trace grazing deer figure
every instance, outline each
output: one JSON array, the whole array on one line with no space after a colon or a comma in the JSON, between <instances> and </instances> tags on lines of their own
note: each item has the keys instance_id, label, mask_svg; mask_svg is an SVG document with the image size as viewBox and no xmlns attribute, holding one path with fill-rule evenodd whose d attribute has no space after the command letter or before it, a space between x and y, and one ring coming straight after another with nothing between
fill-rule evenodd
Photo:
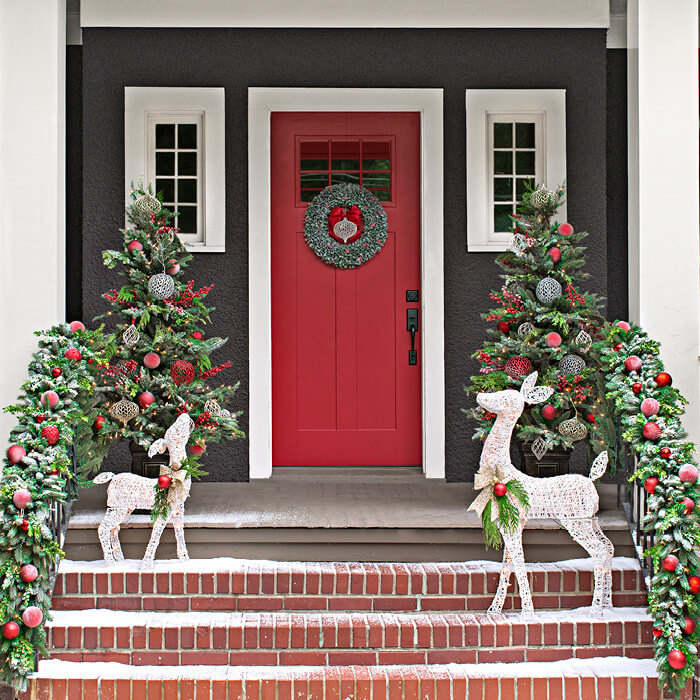
<instances>
[{"instance_id":1,"label":"grazing deer figure","mask_svg":"<svg viewBox=\"0 0 700 700\"><path fill-rule=\"evenodd\" d=\"M119 540L120 524L137 508L151 509L155 502L157 479L151 479L128 473L116 474L105 472L96 476L93 482L97 484L111 482L108 488L107 510L98 531L105 559L110 564L124 559ZM168 495L168 501L176 538L178 558L182 561L189 559L184 537L184 507L191 488L191 478L183 469L180 473L180 464L186 457L186 446L194 424L187 413L182 413L167 430L164 437L153 442L147 454L151 457L157 452L162 454L167 448L169 452L169 466L162 466L160 474L169 476L172 480ZM152 534L143 559L144 564L152 565L161 536L167 522L167 518L159 517L153 525Z\"/></svg>"},{"instance_id":2,"label":"grazing deer figure","mask_svg":"<svg viewBox=\"0 0 700 700\"><path fill-rule=\"evenodd\" d=\"M475 489L483 489L469 508L481 513L493 496L493 485L497 482L506 483L515 479L521 482L529 497L528 508L515 499L511 501L520 510L520 522L515 531L507 532L500 528L504 546L503 564L498 589L488 612L501 613L511 573L514 568L520 591L523 616L531 616L534 612L530 589L525 570L522 540L522 530L528 518L553 518L589 553L593 560L595 585L592 605L601 615L603 609L612 607L612 583L611 566L614 546L601 530L596 515L600 501L593 481L604 475L608 462L607 451L600 453L593 463L589 477L578 475L567 475L545 478L530 477L516 469L510 461L510 444L512 432L526 404L540 403L550 397L554 390L547 387L536 387L537 371L524 379L520 391L510 389L492 393L479 393L476 398L478 404L486 410L496 414L497 418L484 444L479 469L475 477ZM494 502L491 510L496 513Z\"/></svg>"}]
</instances>

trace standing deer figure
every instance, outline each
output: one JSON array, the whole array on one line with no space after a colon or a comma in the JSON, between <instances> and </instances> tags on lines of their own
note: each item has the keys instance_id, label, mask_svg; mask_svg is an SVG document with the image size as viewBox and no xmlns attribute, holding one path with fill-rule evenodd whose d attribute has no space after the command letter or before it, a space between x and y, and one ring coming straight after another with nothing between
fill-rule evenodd
<instances>
[{"instance_id":1,"label":"standing deer figure","mask_svg":"<svg viewBox=\"0 0 700 700\"><path fill-rule=\"evenodd\" d=\"M107 510L98 531L105 559L110 564L124 559L119 540L120 524L137 508L151 509L155 502L157 479L151 479L128 473L115 474L111 472L105 472L96 476L93 482L99 484L111 482L108 488ZM182 561L189 559L184 537L184 506L191 487L191 478L184 470L180 471L180 464L186 457L186 446L194 424L187 413L182 413L167 430L164 437L153 442L148 451L149 458L168 449L169 455L169 466L162 466L159 474L168 476L173 480L167 496L176 537L178 559ZM143 559L144 564L152 565L161 536L167 522L166 518L159 517L154 524L152 534Z\"/></svg>"},{"instance_id":2,"label":"standing deer figure","mask_svg":"<svg viewBox=\"0 0 700 700\"><path fill-rule=\"evenodd\" d=\"M510 444L512 433L526 403L532 404L544 401L552 395L553 389L546 387L536 387L537 372L533 372L523 382L520 391L510 389L492 393L478 393L476 400L480 407L497 415L495 423L484 444L479 469L475 477L475 489L483 489L469 508L481 514L487 504L493 497L493 485L497 482L506 483L515 479L521 482L529 497L529 504L527 508L515 499L510 499L520 512L519 527L509 533L500 528L504 546L504 556L498 589L488 612L501 613L511 573L514 568L520 591L523 616L530 617L534 612L529 584L525 571L522 541L522 530L528 518L553 518L589 553L593 560L595 585L592 605L601 615L604 608L612 608L612 579L611 568L614 546L601 530L596 515L600 501L593 481L604 475L608 462L607 451L601 452L592 464L590 476L568 475L545 478L530 477L516 469L510 461ZM495 519L497 510L494 503L491 510Z\"/></svg>"}]
</instances>

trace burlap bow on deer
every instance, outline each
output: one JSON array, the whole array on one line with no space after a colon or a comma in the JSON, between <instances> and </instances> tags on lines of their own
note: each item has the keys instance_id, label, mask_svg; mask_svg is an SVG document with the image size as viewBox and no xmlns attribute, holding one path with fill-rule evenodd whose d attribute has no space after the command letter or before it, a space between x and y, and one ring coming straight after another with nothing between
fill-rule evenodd
<instances>
[{"instance_id":1,"label":"burlap bow on deer","mask_svg":"<svg viewBox=\"0 0 700 700\"><path fill-rule=\"evenodd\" d=\"M502 483L506 484L515 478L512 476L506 476L505 469L501 469L501 464L482 463L474 478L474 488L481 491L469 507L468 510L474 510L480 517L488 503L491 502L491 521L495 521L498 517L498 502L493 490L496 483ZM509 492L506 497L511 497Z\"/></svg>"}]
</instances>

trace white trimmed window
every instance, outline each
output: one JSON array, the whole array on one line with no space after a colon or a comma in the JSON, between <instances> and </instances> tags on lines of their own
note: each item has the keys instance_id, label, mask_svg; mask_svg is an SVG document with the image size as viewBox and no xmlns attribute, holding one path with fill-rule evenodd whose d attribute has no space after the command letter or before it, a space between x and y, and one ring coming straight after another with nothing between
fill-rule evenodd
<instances>
[{"instance_id":1,"label":"white trimmed window","mask_svg":"<svg viewBox=\"0 0 700 700\"><path fill-rule=\"evenodd\" d=\"M179 230L179 237L191 252L225 252L224 88L171 88L125 87L125 187L127 204L130 200L131 183L141 181L154 186L156 192L162 193L164 206L177 213L174 224Z\"/></svg>"},{"instance_id":2,"label":"white trimmed window","mask_svg":"<svg viewBox=\"0 0 700 700\"><path fill-rule=\"evenodd\" d=\"M566 181L566 135L565 90L507 90L466 90L467 140L467 236L469 252L497 252L505 250L510 239L510 216L516 213L516 207L527 185L544 184L553 189ZM558 218L566 221L566 203L560 208Z\"/></svg>"}]
</instances>

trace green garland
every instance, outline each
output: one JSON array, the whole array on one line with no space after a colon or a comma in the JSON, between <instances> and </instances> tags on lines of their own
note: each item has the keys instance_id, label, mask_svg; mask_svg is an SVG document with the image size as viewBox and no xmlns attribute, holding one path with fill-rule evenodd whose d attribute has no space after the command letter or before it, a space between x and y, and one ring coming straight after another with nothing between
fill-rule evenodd
<instances>
[{"instance_id":1,"label":"green garland","mask_svg":"<svg viewBox=\"0 0 700 700\"><path fill-rule=\"evenodd\" d=\"M105 340L101 331L72 330L65 324L37 334L40 338L38 348L29 366L29 377L16 404L5 409L17 417L17 426L10 432L10 445L23 447L26 453L15 465L6 456L0 487L0 627L12 621L19 625L19 635L14 639L0 638L0 679L21 690L27 687L27 675L34 671L34 652L47 653L44 623L50 617L51 567L64 555L46 523L53 505L67 501L67 479L72 475L72 448L75 441L92 432L94 393L94 371ZM101 461L103 448L95 443L78 456L80 470L89 469L94 460ZM37 606L44 614L40 626L29 627L22 622L22 612L29 606ZM29 490L33 499L26 509L20 510L13 504L13 494L20 488ZM38 576L34 582L24 582L20 575L21 566L31 563L38 569ZM59 430L59 440L52 446L41 433L46 426L53 426ZM60 401L54 408L42 403L41 398L45 391L55 391ZM64 355L68 349L79 350L81 359L69 359Z\"/></svg>"},{"instance_id":2,"label":"green garland","mask_svg":"<svg viewBox=\"0 0 700 700\"><path fill-rule=\"evenodd\" d=\"M695 622L700 608L697 591L690 590L700 581L688 582L692 577L700 575L700 560L697 553L700 546L700 520L698 506L688 514L682 500L688 498L700 505L700 489L697 483L680 480L679 473L682 466L694 464L695 445L687 440L680 418L687 402L678 390L671 385L660 386L654 378L665 369L659 357L659 345L636 325L627 330L614 325L607 328L607 346L602 355L607 371L607 395L621 423L624 441L633 449L637 459L637 469L630 480L658 479L658 483L647 482L649 512L643 522L644 530L655 537L655 544L648 552L654 564L648 610L654 624L655 650L660 685L678 694L692 676L697 660L698 632L684 630L687 618ZM661 404L657 416L645 417L639 408L645 398L654 398ZM646 439L643 433L644 424L654 421L662 430L659 440ZM625 360L633 354L643 361L639 372L625 372ZM680 652L685 655L685 665L679 670L669 665L669 654ZM670 572L659 564L670 555L677 557L679 564Z\"/></svg>"},{"instance_id":3,"label":"green garland","mask_svg":"<svg viewBox=\"0 0 700 700\"><path fill-rule=\"evenodd\" d=\"M381 204L370 191L354 184L339 184L327 187L318 194L308 206L304 221L304 232L306 241L312 250L327 264L342 268L354 268L368 261L380 251L387 239L387 216ZM340 243L330 236L328 228L328 217L334 206L348 208L357 205L362 214L364 230L359 239L349 244Z\"/></svg>"}]
</instances>

